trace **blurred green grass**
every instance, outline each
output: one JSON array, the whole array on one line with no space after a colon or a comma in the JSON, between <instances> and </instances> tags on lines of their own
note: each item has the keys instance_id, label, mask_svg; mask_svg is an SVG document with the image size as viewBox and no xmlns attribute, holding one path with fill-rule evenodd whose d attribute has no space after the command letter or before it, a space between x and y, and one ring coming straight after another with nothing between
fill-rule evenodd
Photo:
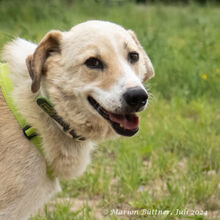
<instances>
[{"instance_id":1,"label":"blurred green grass","mask_svg":"<svg viewBox=\"0 0 220 220\"><path fill-rule=\"evenodd\" d=\"M29 1L10 0L8 1L0 1L0 49L8 41L17 36L37 42L51 29L69 30L75 24L91 19L97 19L108 20L122 25L128 29L133 29L149 55L155 68L156 77L146 84L152 94L149 107L146 112L141 113L141 122L139 134L132 138L125 138L100 144L95 150L92 163L83 176L72 181L62 182L63 192L45 207L43 212L31 219L129 219L129 216L104 215L103 210L120 209L132 210L141 209L149 209L174 210L187 208L193 210L208 210L208 216L192 216L190 219L220 219L220 126L220 104L219 100L220 88L220 30L219 26L220 16L220 8L213 5L204 7L194 4L186 6L167 6L159 4L145 6L131 4L107 6L103 3L96 4L92 1L75 1L71 4L59 1ZM188 219L187 216L148 216L146 219ZM145 219L146 217L138 216L132 216L133 219Z\"/></svg>"}]
</instances>

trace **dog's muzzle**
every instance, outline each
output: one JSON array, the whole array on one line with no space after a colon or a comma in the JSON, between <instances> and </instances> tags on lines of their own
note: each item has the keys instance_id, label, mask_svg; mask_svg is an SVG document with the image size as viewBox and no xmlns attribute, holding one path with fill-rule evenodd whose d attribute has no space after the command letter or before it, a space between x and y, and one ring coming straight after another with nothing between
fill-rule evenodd
<instances>
[{"instance_id":1,"label":"dog's muzzle","mask_svg":"<svg viewBox=\"0 0 220 220\"><path fill-rule=\"evenodd\" d=\"M139 119L137 115L136 116L136 112L143 110L143 108L146 104L147 102L148 96L145 90L140 87L132 87L134 88L130 88L123 94L124 102L124 111L123 111L119 114L115 112L110 112L103 108L93 97L89 96L88 97L88 101L93 108L106 120L110 123L112 127L116 132L117 133L124 136L133 136L138 131Z\"/></svg>"}]
</instances>

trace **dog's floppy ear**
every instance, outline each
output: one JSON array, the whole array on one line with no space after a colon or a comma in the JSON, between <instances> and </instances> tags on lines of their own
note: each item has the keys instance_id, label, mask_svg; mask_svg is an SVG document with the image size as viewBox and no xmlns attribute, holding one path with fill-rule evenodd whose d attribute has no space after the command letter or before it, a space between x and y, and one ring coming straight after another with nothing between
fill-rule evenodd
<instances>
[{"instance_id":1,"label":"dog's floppy ear","mask_svg":"<svg viewBox=\"0 0 220 220\"><path fill-rule=\"evenodd\" d=\"M135 33L131 30L128 30L128 32L131 36L135 42L142 53L143 54L146 70L146 71L143 81L145 81L153 77L155 76L153 75L155 75L153 66L150 60L140 43L137 38Z\"/></svg>"},{"instance_id":2,"label":"dog's floppy ear","mask_svg":"<svg viewBox=\"0 0 220 220\"><path fill-rule=\"evenodd\" d=\"M40 86L41 77L44 72L45 72L44 65L46 61L47 58L54 52L60 52L60 43L61 35L62 35L60 31L50 31L40 42L35 51L33 55L29 55L26 59L26 63L30 76L32 80L32 84L31 89L33 93L37 92L39 90Z\"/></svg>"}]
</instances>

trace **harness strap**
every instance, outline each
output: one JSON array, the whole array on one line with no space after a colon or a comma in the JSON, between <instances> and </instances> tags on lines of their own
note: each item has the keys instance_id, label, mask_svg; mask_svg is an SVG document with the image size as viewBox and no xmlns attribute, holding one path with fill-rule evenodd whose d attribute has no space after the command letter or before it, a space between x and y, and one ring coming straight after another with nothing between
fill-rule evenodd
<instances>
[{"instance_id":1,"label":"harness strap","mask_svg":"<svg viewBox=\"0 0 220 220\"><path fill-rule=\"evenodd\" d=\"M10 78L10 72L8 66L5 64L0 63L0 87L5 100L14 116L16 119L19 125L22 129L25 137L33 143L42 156L44 156L43 150L42 147L42 141L41 137L37 134L34 128L29 125L28 124L21 114L17 109L15 104L11 96L11 94L13 90L13 85ZM54 178L53 172L49 165L46 162L47 170L47 174L50 179Z\"/></svg>"}]
</instances>

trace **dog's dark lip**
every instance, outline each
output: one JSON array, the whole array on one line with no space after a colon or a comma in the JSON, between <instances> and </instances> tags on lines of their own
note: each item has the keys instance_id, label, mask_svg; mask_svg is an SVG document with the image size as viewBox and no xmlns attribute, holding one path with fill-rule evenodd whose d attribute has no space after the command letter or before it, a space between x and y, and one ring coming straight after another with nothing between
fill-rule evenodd
<instances>
[{"instance_id":1,"label":"dog's dark lip","mask_svg":"<svg viewBox=\"0 0 220 220\"><path fill-rule=\"evenodd\" d=\"M109 113L93 98L90 96L88 96L88 101L93 108L105 119L110 123L112 127L116 132L117 133L123 136L132 136L136 133L137 133L139 129L138 127L134 129L126 129L120 126L120 124L111 120L109 117Z\"/></svg>"}]
</instances>

